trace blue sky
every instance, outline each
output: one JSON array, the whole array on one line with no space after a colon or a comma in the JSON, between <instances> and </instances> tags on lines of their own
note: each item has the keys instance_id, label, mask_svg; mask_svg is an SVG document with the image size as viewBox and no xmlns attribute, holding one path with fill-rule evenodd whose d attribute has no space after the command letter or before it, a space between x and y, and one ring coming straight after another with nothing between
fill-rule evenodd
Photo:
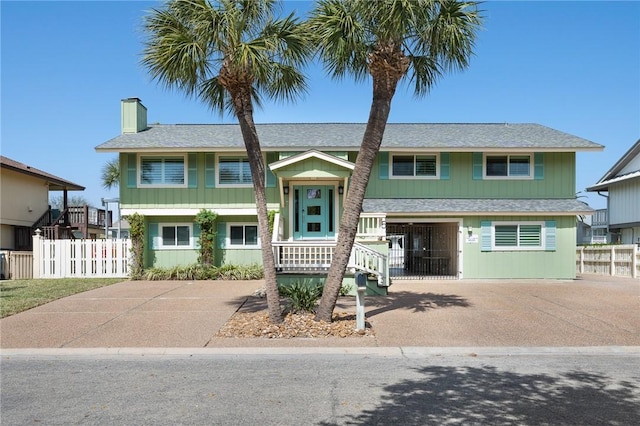
<instances>
[{"instance_id":1,"label":"blue sky","mask_svg":"<svg viewBox=\"0 0 640 426\"><path fill-rule=\"evenodd\" d=\"M538 123L605 145L604 152L577 154L577 192L594 183L640 138L640 2L583 1L565 2L490 1L482 5L486 17L469 70L445 76L425 99L417 99L403 87L396 92L389 122L481 122ZM120 99L139 96L148 109L149 123L234 123L233 118L214 115L203 104L154 83L139 63L142 47L141 18L158 3L129 1L36 2L0 1L1 23L1 154L87 187L83 195L93 205L99 206L101 197L117 197L117 190L105 191L100 184L100 169L114 154L95 153L95 147L120 133ZM324 76L320 66L309 68L310 92L294 105L265 103L265 108L255 114L256 122L366 122L371 98L370 82L358 84L348 81L335 82ZM592 193L586 200L593 208L605 208L604 198ZM289 1L286 6L306 11L310 3Z\"/></svg>"}]
</instances>

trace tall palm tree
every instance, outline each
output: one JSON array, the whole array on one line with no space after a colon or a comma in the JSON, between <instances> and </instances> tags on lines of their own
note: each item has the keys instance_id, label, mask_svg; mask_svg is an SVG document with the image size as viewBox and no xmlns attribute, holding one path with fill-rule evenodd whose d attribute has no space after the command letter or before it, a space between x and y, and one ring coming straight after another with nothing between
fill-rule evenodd
<instances>
[{"instance_id":1,"label":"tall palm tree","mask_svg":"<svg viewBox=\"0 0 640 426\"><path fill-rule=\"evenodd\" d=\"M169 87L178 89L201 100L215 111L233 113L237 117L249 160L254 187L270 322L277 323L282 321L271 240L269 232L265 185L265 166L253 117L254 103L259 106L263 97L290 101L306 90L306 81L301 69L312 53L305 28L292 14L282 19L276 19L276 2L272 0L221 0L214 3L208 0L172 0L159 9L155 9L145 18L144 29L148 35L142 61L154 79Z\"/></svg>"},{"instance_id":2,"label":"tall palm tree","mask_svg":"<svg viewBox=\"0 0 640 426\"><path fill-rule=\"evenodd\" d=\"M105 189L110 189L119 186L120 172L119 158L116 157L106 162L103 166L101 171L101 175L102 185Z\"/></svg>"},{"instance_id":3,"label":"tall palm tree","mask_svg":"<svg viewBox=\"0 0 640 426\"><path fill-rule=\"evenodd\" d=\"M311 13L310 23L325 69L333 78L342 78L349 75L359 82L371 76L373 87L373 97L368 120L353 172L339 231L337 246L316 315L316 320L330 322L354 242L361 210L371 170L380 147L390 110L392 100L399 82L406 80L412 85L415 95L419 97L426 95L437 79L446 72L467 67L482 18L476 2L445 0L389 0L372 2L367 0L321 0Z\"/></svg>"}]
</instances>

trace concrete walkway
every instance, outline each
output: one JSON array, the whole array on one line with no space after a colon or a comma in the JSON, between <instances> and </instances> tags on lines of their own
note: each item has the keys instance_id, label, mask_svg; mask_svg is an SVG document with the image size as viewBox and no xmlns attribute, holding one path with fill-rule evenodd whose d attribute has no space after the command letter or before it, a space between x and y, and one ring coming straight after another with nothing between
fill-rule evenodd
<instances>
[{"instance_id":1,"label":"concrete walkway","mask_svg":"<svg viewBox=\"0 0 640 426\"><path fill-rule=\"evenodd\" d=\"M333 347L337 348L396 347L602 347L607 346L640 348L640 280L587 275L575 280L560 281L541 280L395 281L388 297L367 297L366 302L367 319L375 333L373 337L298 339L244 339L213 337L234 312L265 302L253 300L252 293L263 284L259 281L128 281L65 298L0 320L0 347L4 350L14 348L190 348ZM354 298L340 298L337 309L355 313Z\"/></svg>"}]
</instances>

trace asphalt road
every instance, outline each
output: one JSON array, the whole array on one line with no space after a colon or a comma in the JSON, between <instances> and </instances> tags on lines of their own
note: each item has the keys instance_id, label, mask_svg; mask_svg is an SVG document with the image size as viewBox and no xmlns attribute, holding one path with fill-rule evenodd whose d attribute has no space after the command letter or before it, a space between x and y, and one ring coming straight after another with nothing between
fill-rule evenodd
<instances>
[{"instance_id":1,"label":"asphalt road","mask_svg":"<svg viewBox=\"0 0 640 426\"><path fill-rule=\"evenodd\" d=\"M23 355L2 357L0 424L5 425L95 425L163 425L167 424L264 425L333 425L354 424L439 425L443 424L594 425L640 425L640 356L636 353L563 353L555 350L548 353L493 354L449 353L406 353L400 355L378 351L370 355L293 353L276 354L182 354L166 355L140 354L118 355Z\"/></svg>"}]
</instances>

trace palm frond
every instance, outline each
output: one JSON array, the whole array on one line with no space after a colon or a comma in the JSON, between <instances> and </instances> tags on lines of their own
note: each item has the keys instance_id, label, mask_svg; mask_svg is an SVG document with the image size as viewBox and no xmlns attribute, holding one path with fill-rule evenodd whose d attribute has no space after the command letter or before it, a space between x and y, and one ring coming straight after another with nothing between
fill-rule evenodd
<instances>
[{"instance_id":1,"label":"palm frond","mask_svg":"<svg viewBox=\"0 0 640 426\"><path fill-rule=\"evenodd\" d=\"M398 59L404 56L410 65L404 76L412 85L416 96L424 96L445 71L463 69L468 66L469 59L473 52L476 35L481 25L482 18L477 2L449 0L389 0L372 2L367 0L321 0L311 14L310 23L320 56L328 73L333 77L340 78L350 75L357 81L362 80L370 71L368 67L375 55L386 55L393 51ZM379 58L378 64L387 58Z\"/></svg>"},{"instance_id":2,"label":"palm frond","mask_svg":"<svg viewBox=\"0 0 640 426\"><path fill-rule=\"evenodd\" d=\"M120 169L119 158L117 157L106 162L103 166L101 172L101 179L103 188L108 189L119 186L120 174Z\"/></svg>"}]
</instances>

